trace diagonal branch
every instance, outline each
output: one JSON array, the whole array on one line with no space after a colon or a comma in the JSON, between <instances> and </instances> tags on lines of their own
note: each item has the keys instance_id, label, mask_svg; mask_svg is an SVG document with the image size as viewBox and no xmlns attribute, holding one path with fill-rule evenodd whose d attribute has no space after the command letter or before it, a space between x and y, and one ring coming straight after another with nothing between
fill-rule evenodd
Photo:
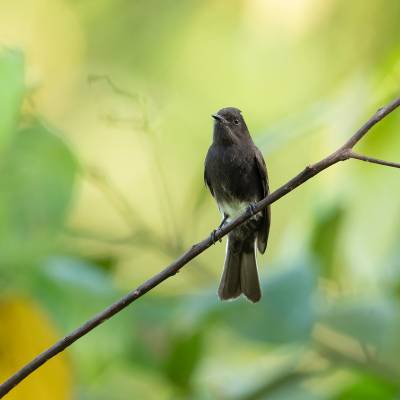
<instances>
[{"instance_id":1,"label":"diagonal branch","mask_svg":"<svg viewBox=\"0 0 400 400\"><path fill-rule=\"evenodd\" d=\"M105 309L50 347L24 366L7 380L0 385L0 398L4 397L9 391L42 365L50 359L64 350L80 338L122 310L165 280L174 275L184 266L200 254L213 245L215 240L219 240L239 225L243 223L256 213L260 211L268 205L273 203L327 168L339 162L351 158L355 158L365 161L372 161L367 157L359 156L352 152L352 148L361 140L374 125L400 106L400 97L378 110L344 145L325 158L314 164L307 167L288 182L260 201L251 209L247 210L238 217L202 241L194 245L188 250L163 270L116 302ZM380 164L391 166L395 163L380 162Z\"/></svg>"}]
</instances>

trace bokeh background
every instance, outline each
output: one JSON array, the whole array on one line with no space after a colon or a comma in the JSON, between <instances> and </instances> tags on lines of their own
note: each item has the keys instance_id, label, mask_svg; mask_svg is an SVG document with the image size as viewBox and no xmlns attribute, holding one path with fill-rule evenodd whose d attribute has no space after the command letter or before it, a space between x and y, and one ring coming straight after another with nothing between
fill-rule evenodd
<instances>
[{"instance_id":1,"label":"bokeh background","mask_svg":"<svg viewBox=\"0 0 400 400\"><path fill-rule=\"evenodd\" d=\"M203 185L203 160L211 141L212 121L209 115L224 106L239 106L267 162L272 190L285 182L307 165L324 157L345 141L373 112L398 94L400 75L400 2L396 0L192 0L188 1L88 0L1 0L0 5L0 319L0 381L7 377L40 351L157 272L194 243L207 236L220 220L215 204ZM221 304L215 296L224 257L224 243L215 245L166 282L71 347L27 379L6 397L10 399L77 399L82 400L169 399L306 399L400 399L400 176L397 170L352 160L330 168L273 205L269 251L259 259L265 297L257 306L242 300ZM400 161L400 112L394 113L378 125L356 149L371 156Z\"/></svg>"}]
</instances>

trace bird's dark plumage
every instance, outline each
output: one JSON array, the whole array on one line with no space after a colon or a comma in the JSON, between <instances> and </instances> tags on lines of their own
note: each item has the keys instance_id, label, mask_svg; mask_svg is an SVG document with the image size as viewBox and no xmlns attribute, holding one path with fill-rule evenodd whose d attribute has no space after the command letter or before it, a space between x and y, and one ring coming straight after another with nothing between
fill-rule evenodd
<instances>
[{"instance_id":1,"label":"bird's dark plumage","mask_svg":"<svg viewBox=\"0 0 400 400\"><path fill-rule=\"evenodd\" d=\"M216 201L224 220L231 220L243 212L251 204L260 200L269 193L267 170L262 154L253 142L241 113L238 109L230 107L219 110L213 117L215 119L213 141L206 156L204 176L205 182ZM270 222L270 208L268 207L229 233L224 269L218 293L222 300L236 298L242 293L251 301L256 302L261 298L261 292L256 264L255 243L260 252L264 253L267 245Z\"/></svg>"}]
</instances>

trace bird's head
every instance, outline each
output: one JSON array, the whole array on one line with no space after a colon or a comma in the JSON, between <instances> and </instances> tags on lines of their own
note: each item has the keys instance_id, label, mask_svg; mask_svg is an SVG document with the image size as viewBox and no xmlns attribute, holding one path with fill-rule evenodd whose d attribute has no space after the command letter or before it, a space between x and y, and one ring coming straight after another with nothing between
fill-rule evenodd
<instances>
[{"instance_id":1,"label":"bird's head","mask_svg":"<svg viewBox=\"0 0 400 400\"><path fill-rule=\"evenodd\" d=\"M240 110L236 108L232 107L221 108L217 113L211 114L215 121L214 126L214 140L218 141L227 142L234 142L239 140L243 138L250 138L249 133L245 122Z\"/></svg>"}]
</instances>

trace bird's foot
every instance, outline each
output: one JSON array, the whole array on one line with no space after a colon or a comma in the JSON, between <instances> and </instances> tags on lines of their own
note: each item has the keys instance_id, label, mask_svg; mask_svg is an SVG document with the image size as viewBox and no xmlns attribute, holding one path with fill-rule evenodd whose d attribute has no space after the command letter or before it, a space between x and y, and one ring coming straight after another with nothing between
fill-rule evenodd
<instances>
[{"instance_id":1,"label":"bird's foot","mask_svg":"<svg viewBox=\"0 0 400 400\"><path fill-rule=\"evenodd\" d=\"M227 214L224 214L224 216L220 224L217 229L218 230L222 228L225 224L227 221L229 217Z\"/></svg>"},{"instance_id":2,"label":"bird's foot","mask_svg":"<svg viewBox=\"0 0 400 400\"><path fill-rule=\"evenodd\" d=\"M217 241L222 242L222 240L220 237L218 240L217 236L216 238L217 232L218 234L221 229L219 226L218 228L214 230L211 232L211 236L212 244L215 244Z\"/></svg>"},{"instance_id":3,"label":"bird's foot","mask_svg":"<svg viewBox=\"0 0 400 400\"><path fill-rule=\"evenodd\" d=\"M216 236L217 234L225 224L228 219L228 215L224 214L224 216L220 224L217 229L213 230L211 234L211 238L214 245L217 241L222 242L222 238L217 239Z\"/></svg>"},{"instance_id":4,"label":"bird's foot","mask_svg":"<svg viewBox=\"0 0 400 400\"><path fill-rule=\"evenodd\" d=\"M258 203L254 202L252 202L247 206L247 210L250 211L251 214L254 215L256 211L256 204Z\"/></svg>"}]
</instances>

